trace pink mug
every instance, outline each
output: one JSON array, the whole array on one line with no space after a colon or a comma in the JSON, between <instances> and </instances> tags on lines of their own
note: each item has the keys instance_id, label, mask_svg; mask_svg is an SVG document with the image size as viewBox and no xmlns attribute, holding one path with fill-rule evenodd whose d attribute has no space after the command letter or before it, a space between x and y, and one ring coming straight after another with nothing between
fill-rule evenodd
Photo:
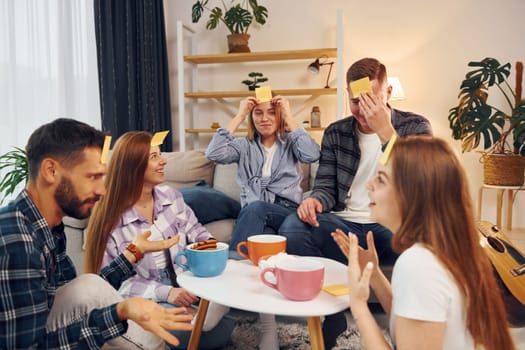
<instances>
[{"instance_id":1,"label":"pink mug","mask_svg":"<svg viewBox=\"0 0 525 350\"><path fill-rule=\"evenodd\" d=\"M263 283L279 291L282 295L291 300L298 301L304 301L313 299L319 294L323 285L325 268L322 262L312 258L299 257L278 262L275 267L269 267L262 270L260 277ZM273 273L276 282L274 284L266 278L265 273Z\"/></svg>"}]
</instances>

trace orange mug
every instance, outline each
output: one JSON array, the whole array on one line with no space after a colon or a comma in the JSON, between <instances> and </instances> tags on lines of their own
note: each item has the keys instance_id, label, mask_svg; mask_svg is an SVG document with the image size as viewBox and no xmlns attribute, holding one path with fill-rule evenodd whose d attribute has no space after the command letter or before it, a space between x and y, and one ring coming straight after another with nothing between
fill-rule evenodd
<instances>
[{"instance_id":1,"label":"orange mug","mask_svg":"<svg viewBox=\"0 0 525 350\"><path fill-rule=\"evenodd\" d=\"M259 259L262 257L274 255L282 252L286 252L286 237L272 234L261 234L259 235L255 235L248 237L247 241L240 242L237 246L237 250L238 254L247 259L251 260L253 264L258 265ZM246 254L243 250L243 247L246 251Z\"/></svg>"}]
</instances>

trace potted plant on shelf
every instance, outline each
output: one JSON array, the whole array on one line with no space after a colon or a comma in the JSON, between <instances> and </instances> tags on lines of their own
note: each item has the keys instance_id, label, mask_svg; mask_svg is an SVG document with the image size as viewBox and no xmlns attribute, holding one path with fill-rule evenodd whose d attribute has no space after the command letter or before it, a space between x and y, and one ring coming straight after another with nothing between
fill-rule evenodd
<instances>
[{"instance_id":1,"label":"potted plant on shelf","mask_svg":"<svg viewBox=\"0 0 525 350\"><path fill-rule=\"evenodd\" d=\"M523 63L516 62L516 85L514 91L507 80L511 72L511 63L500 64L495 58L486 58L479 62L469 62L469 66L474 67L465 77L460 86L459 101L458 105L450 109L448 117L453 138L462 141L462 152L471 151L481 146L484 169L484 183L493 185L510 186L521 186L524 182L525 156L525 99L521 99L522 87ZM504 98L504 109L488 103L489 88L497 89Z\"/></svg>"},{"instance_id":2,"label":"potted plant on shelf","mask_svg":"<svg viewBox=\"0 0 525 350\"><path fill-rule=\"evenodd\" d=\"M211 30L215 29L220 22L224 23L230 33L228 36L229 53L240 52L250 52L248 41L250 36L247 32L254 19L258 23L262 25L266 23L268 12L267 8L258 4L257 0L243 0L239 1L233 0L228 1L222 0L222 8L218 6L211 8L207 6L210 0L198 0L192 7L192 22L196 23L201 19L202 15L205 10L209 12L209 18L206 24L206 29Z\"/></svg>"},{"instance_id":3,"label":"potted plant on shelf","mask_svg":"<svg viewBox=\"0 0 525 350\"><path fill-rule=\"evenodd\" d=\"M247 75L252 79L243 80L242 83L246 85L247 85L249 90L252 91L259 87L258 83L262 83L268 81L268 78L264 77L263 73L257 72L251 72Z\"/></svg>"},{"instance_id":4,"label":"potted plant on shelf","mask_svg":"<svg viewBox=\"0 0 525 350\"><path fill-rule=\"evenodd\" d=\"M15 146L13 150L8 152L0 156L0 170L5 174L0 181L0 196L1 194L0 204L2 204L4 200L16 190L19 184L24 184L27 182L28 174L28 164L26 154L24 150Z\"/></svg>"}]
</instances>

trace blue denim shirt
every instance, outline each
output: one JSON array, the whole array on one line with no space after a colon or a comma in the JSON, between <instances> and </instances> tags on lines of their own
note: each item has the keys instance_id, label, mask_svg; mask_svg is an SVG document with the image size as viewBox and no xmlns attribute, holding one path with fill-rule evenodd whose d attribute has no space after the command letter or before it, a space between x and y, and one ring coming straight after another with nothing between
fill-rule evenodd
<instances>
[{"instance_id":1,"label":"blue denim shirt","mask_svg":"<svg viewBox=\"0 0 525 350\"><path fill-rule=\"evenodd\" d=\"M221 164L238 163L237 180L241 190L240 200L242 208L252 202L258 200L274 203L276 195L300 204L302 197L302 189L300 185L302 178L302 170L299 163L311 163L317 161L320 156L320 147L302 127L286 134L286 139L277 141L278 148L273 159L270 177L262 177L262 170L265 160L265 151L257 133L253 141L244 137L236 138L226 129L220 128L214 136L206 151L206 156L211 160Z\"/></svg>"}]
</instances>

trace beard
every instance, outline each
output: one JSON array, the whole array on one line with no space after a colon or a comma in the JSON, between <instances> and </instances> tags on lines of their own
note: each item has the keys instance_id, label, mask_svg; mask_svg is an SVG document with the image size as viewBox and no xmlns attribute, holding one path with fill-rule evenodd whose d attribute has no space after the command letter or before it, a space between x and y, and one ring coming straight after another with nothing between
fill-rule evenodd
<instances>
[{"instance_id":1,"label":"beard","mask_svg":"<svg viewBox=\"0 0 525 350\"><path fill-rule=\"evenodd\" d=\"M68 216L81 220L89 217L91 213L92 207L84 210L82 208L84 204L94 203L100 199L100 196L96 196L82 201L77 195L72 182L69 178L63 177L56 190L54 196L57 203L64 213Z\"/></svg>"}]
</instances>

